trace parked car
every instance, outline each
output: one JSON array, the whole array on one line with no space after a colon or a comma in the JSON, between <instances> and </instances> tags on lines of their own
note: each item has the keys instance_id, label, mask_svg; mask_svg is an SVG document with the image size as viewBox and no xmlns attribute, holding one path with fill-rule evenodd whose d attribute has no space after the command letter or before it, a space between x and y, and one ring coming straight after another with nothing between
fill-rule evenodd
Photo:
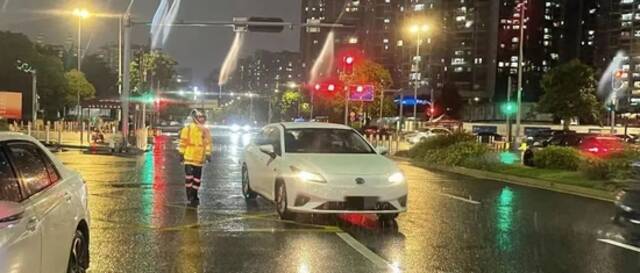
<instances>
[{"instance_id":1,"label":"parked car","mask_svg":"<svg viewBox=\"0 0 640 273\"><path fill-rule=\"evenodd\" d=\"M613 222L627 229L625 233L630 233L633 237L637 237L640 232L640 188L637 184L636 186L623 189L619 191L616 195L614 203L615 207L615 211L613 219Z\"/></svg>"},{"instance_id":2,"label":"parked car","mask_svg":"<svg viewBox=\"0 0 640 273\"><path fill-rule=\"evenodd\" d=\"M444 128L422 128L415 132L405 135L405 140L411 144L415 144L426 140L431 137L439 135L447 135L451 134L451 130Z\"/></svg>"},{"instance_id":3,"label":"parked car","mask_svg":"<svg viewBox=\"0 0 640 273\"><path fill-rule=\"evenodd\" d=\"M575 134L576 132L572 130L554 130L548 129L550 130L543 130L539 131L532 135L527 137L527 142L529 145L533 145L533 143L537 142L541 143L556 135L565 134Z\"/></svg>"},{"instance_id":4,"label":"parked car","mask_svg":"<svg viewBox=\"0 0 640 273\"><path fill-rule=\"evenodd\" d=\"M317 213L322 214L345 213L360 213L377 214L381 220L393 220L400 213L407 210L407 185L404 175L393 161L383 156L385 151L372 147L360 134L353 129L344 125L324 123L302 122L298 123L283 123L267 125L255 139L245 148L242 165L242 193L246 199L254 199L258 194L275 203L277 213L284 219L292 219L295 213Z\"/></svg>"},{"instance_id":5,"label":"parked car","mask_svg":"<svg viewBox=\"0 0 640 273\"><path fill-rule=\"evenodd\" d=\"M85 272L89 265L89 213L87 205L87 191L85 183L79 174L67 168L34 138L14 133L0 133L0 272L22 272L27 273L50 272Z\"/></svg>"},{"instance_id":6,"label":"parked car","mask_svg":"<svg viewBox=\"0 0 640 273\"><path fill-rule=\"evenodd\" d=\"M382 127L374 126L365 126L367 127L363 127L360 131L363 135L385 135L387 136L393 134L394 131L390 129Z\"/></svg>"},{"instance_id":7,"label":"parked car","mask_svg":"<svg viewBox=\"0 0 640 273\"><path fill-rule=\"evenodd\" d=\"M558 146L575 148L584 153L602 157L604 157L614 152L621 151L623 148L623 140L614 136L574 133L566 133L562 134L557 134L542 142L535 142L526 149L523 156L523 164L529 166L533 166L535 153L549 146Z\"/></svg>"}]
</instances>

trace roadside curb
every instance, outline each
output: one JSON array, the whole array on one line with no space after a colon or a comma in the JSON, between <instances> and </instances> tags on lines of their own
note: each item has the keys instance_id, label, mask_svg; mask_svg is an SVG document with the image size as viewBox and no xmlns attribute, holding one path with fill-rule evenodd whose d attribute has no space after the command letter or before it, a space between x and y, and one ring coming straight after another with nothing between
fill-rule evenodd
<instances>
[{"instance_id":1,"label":"roadside curb","mask_svg":"<svg viewBox=\"0 0 640 273\"><path fill-rule=\"evenodd\" d=\"M614 193L612 192L559 183L551 181L530 178L492 172L488 171L472 169L461 167L455 167L434 165L420 162L415 162L407 158L392 157L393 160L406 162L421 168L458 174L481 179L485 179L524 186L542 189L594 199L609 202L614 202Z\"/></svg>"}]
</instances>

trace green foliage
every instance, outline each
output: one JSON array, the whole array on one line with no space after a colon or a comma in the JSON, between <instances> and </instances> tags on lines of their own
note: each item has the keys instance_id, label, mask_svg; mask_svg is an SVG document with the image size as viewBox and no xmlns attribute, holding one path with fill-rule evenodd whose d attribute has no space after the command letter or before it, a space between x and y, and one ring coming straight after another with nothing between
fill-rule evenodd
<instances>
[{"instance_id":1,"label":"green foliage","mask_svg":"<svg viewBox=\"0 0 640 273\"><path fill-rule=\"evenodd\" d=\"M456 132L450 135L438 135L431 137L424 141L417 144L410 149L408 153L411 158L419 159L424 158L425 154L432 150L444 148L460 142L471 142L475 141L475 136L467 133L461 132Z\"/></svg>"},{"instance_id":2,"label":"green foliage","mask_svg":"<svg viewBox=\"0 0 640 273\"><path fill-rule=\"evenodd\" d=\"M0 131L8 131L9 129L9 124L6 119L0 118Z\"/></svg>"},{"instance_id":3,"label":"green foliage","mask_svg":"<svg viewBox=\"0 0 640 273\"><path fill-rule=\"evenodd\" d=\"M176 75L175 66L176 68L177 63L171 56L163 52L156 50L138 55L130 64L130 80L131 88L138 91L147 90L154 88L159 88L164 89L171 88L174 83L174 79Z\"/></svg>"},{"instance_id":4,"label":"green foliage","mask_svg":"<svg viewBox=\"0 0 640 273\"><path fill-rule=\"evenodd\" d=\"M622 180L632 178L631 163L639 158L640 158L640 154L638 151L631 149L626 149L622 152L618 153L609 156L605 158L601 158L593 156L586 156L579 168L579 170L591 179L609 180L614 179L618 179Z\"/></svg>"},{"instance_id":5,"label":"green foliage","mask_svg":"<svg viewBox=\"0 0 640 273\"><path fill-rule=\"evenodd\" d=\"M592 69L578 60L574 60L567 63L557 66L544 75L541 84L544 93L538 104L541 111L550 113L563 120L568 121L572 118L577 117L583 120L594 121L598 119L602 104L598 100L596 94L596 81L594 73ZM566 129L570 123L565 122Z\"/></svg>"},{"instance_id":6,"label":"green foliage","mask_svg":"<svg viewBox=\"0 0 640 273\"><path fill-rule=\"evenodd\" d=\"M31 41L24 34L5 31L0 31L0 90L19 91L23 92L23 98L27 101L31 101L31 76L27 73L19 71L16 67L17 60L29 63L33 68L37 70L38 84L38 93L41 98L40 105L44 109L47 116L53 116L64 107L64 99L67 87L66 80L64 76L64 68L61 60L52 50L48 51L37 49ZM30 113L31 104L23 105L23 112Z\"/></svg>"},{"instance_id":7,"label":"green foliage","mask_svg":"<svg viewBox=\"0 0 640 273\"><path fill-rule=\"evenodd\" d=\"M539 168L549 169L572 170L577 170L579 165L580 165L581 159L579 152L575 148L566 147L550 146L546 148L535 153L534 161L534 165Z\"/></svg>"},{"instance_id":8,"label":"green foliage","mask_svg":"<svg viewBox=\"0 0 640 273\"><path fill-rule=\"evenodd\" d=\"M65 97L65 101L67 105L77 105L77 99L78 93L80 96L80 101L87 99L93 98L95 95L95 88L88 82L83 73L78 71L74 69L64 74L67 80L68 86L68 91Z\"/></svg>"},{"instance_id":9,"label":"green foliage","mask_svg":"<svg viewBox=\"0 0 640 273\"><path fill-rule=\"evenodd\" d=\"M446 147L432 150L425 154L424 159L426 162L451 166L462 166L466 163L483 158L489 151L488 147L485 145L480 143L468 141L458 142Z\"/></svg>"},{"instance_id":10,"label":"green foliage","mask_svg":"<svg viewBox=\"0 0 640 273\"><path fill-rule=\"evenodd\" d=\"M87 79L95 88L96 97L106 98L110 98L118 96L117 83L118 85L118 77L115 71L111 70L103 60L97 54L92 54L83 58L82 71Z\"/></svg>"}]
</instances>

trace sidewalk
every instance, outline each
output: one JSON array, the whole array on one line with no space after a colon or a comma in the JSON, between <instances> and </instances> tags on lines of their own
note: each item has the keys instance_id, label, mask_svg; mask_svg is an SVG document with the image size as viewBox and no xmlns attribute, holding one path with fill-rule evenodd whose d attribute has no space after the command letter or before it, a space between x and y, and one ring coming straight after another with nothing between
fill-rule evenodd
<instances>
[{"instance_id":1,"label":"sidewalk","mask_svg":"<svg viewBox=\"0 0 640 273\"><path fill-rule=\"evenodd\" d=\"M400 157L392 157L393 160L400 161L410 162L412 165L426 169L431 170L453 173L477 178L497 181L524 186L548 190L562 193L575 195L598 200L610 202L614 201L615 192L584 187L559 183L557 182L518 176L498 173L488 171L459 167L434 165L422 162L415 162L408 158Z\"/></svg>"}]
</instances>

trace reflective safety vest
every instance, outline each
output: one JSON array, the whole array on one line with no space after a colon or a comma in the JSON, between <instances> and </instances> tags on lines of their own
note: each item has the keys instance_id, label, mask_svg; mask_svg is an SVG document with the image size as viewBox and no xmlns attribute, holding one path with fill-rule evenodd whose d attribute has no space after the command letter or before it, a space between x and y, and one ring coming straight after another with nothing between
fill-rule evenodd
<instances>
[{"instance_id":1,"label":"reflective safety vest","mask_svg":"<svg viewBox=\"0 0 640 273\"><path fill-rule=\"evenodd\" d=\"M198 166L202 166L206 158L210 156L212 151L212 138L208 129L201 127L194 123L192 123L184 127L180 132L180 136L178 148L179 153L184 156L184 163Z\"/></svg>"}]
</instances>

